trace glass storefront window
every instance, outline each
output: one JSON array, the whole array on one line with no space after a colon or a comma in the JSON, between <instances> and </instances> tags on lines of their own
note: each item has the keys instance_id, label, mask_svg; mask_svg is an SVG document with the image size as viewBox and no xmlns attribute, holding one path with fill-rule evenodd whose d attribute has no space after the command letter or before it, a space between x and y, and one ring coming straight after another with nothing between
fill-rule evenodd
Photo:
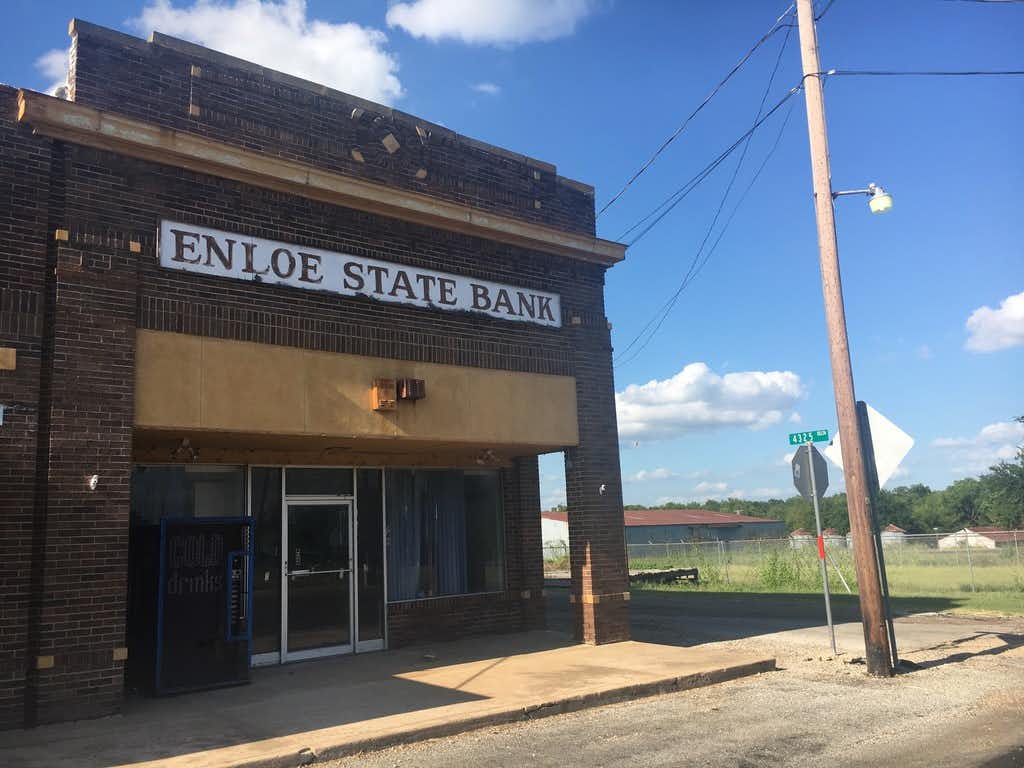
<instances>
[{"instance_id":1,"label":"glass storefront window","mask_svg":"<svg viewBox=\"0 0 1024 768\"><path fill-rule=\"evenodd\" d=\"M132 470L131 491L131 525L159 525L161 518L242 517L245 512L245 472L242 466L202 465L178 465L156 466L136 465Z\"/></svg>"},{"instance_id":2,"label":"glass storefront window","mask_svg":"<svg viewBox=\"0 0 1024 768\"><path fill-rule=\"evenodd\" d=\"M364 642L383 640L385 620L384 592L383 515L382 473L381 469L357 469L357 539L358 561L356 565L356 574L358 589L358 641Z\"/></svg>"},{"instance_id":3,"label":"glass storefront window","mask_svg":"<svg viewBox=\"0 0 1024 768\"><path fill-rule=\"evenodd\" d=\"M502 590L504 580L504 560L503 521L499 475L497 471L427 470L389 470L386 475L387 523L388 600L396 601Z\"/></svg>"},{"instance_id":4,"label":"glass storefront window","mask_svg":"<svg viewBox=\"0 0 1024 768\"><path fill-rule=\"evenodd\" d=\"M253 626L252 653L257 654L278 651L280 647L281 609L281 532L282 526L281 467L252 467L251 472L251 513L254 520L253 589Z\"/></svg>"},{"instance_id":5,"label":"glass storefront window","mask_svg":"<svg viewBox=\"0 0 1024 768\"><path fill-rule=\"evenodd\" d=\"M286 468L285 487L286 496L351 496L353 492L353 470L349 468L342 469L329 467L317 468Z\"/></svg>"}]
</instances>

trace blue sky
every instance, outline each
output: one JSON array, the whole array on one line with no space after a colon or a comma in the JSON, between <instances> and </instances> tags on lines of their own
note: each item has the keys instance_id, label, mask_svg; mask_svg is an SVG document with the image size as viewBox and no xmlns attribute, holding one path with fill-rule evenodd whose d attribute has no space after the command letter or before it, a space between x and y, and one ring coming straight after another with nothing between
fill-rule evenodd
<instances>
[{"instance_id":1,"label":"blue sky","mask_svg":"<svg viewBox=\"0 0 1024 768\"><path fill-rule=\"evenodd\" d=\"M75 16L145 37L152 27L387 103L470 135L557 164L561 174L594 184L601 207L786 8L786 2L701 3L677 0L480 0L468 7L453 0L225 2L108 0L104 3L9 0L2 11L5 28L18 30L0 50L0 81L43 90L59 81L67 20ZM837 201L837 221L857 393L918 441L891 485L921 481L938 488L1011 454L1024 439L1024 427L1009 423L1024 407L1024 216L1020 214L1024 164L1019 137L1024 118L1024 78L835 77L826 86L833 179L837 190L882 183L896 198L891 214L871 217L862 197ZM705 265L643 352L617 365L626 503L736 495L752 498L790 494L786 435L799 428L836 428L817 260L804 105L799 95L775 151ZM1024 69L1024 5L936 0L836 0L818 26L824 69ZM640 242L607 277L607 307L617 349L624 349L678 285L705 235L739 155L735 154ZM764 45L664 154L599 221L599 235L615 239L750 127L785 35L780 32ZM775 141L788 104L756 133L725 209L727 216ZM801 79L796 30L792 30L767 104L773 104ZM544 504L562 500L560 455L542 459Z\"/></svg>"}]
</instances>

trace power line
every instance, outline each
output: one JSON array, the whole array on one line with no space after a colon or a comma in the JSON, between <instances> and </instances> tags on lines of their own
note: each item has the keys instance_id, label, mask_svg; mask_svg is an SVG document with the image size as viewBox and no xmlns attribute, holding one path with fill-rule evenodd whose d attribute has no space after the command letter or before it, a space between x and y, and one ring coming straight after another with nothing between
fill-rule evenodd
<instances>
[{"instance_id":1,"label":"power line","mask_svg":"<svg viewBox=\"0 0 1024 768\"><path fill-rule=\"evenodd\" d=\"M683 185L670 195L651 211L621 234L618 239L622 240L628 235L653 218L634 238L626 244L630 247L634 245L655 226L677 205L720 165L725 159L791 98L802 90L802 86L798 85L794 87L753 125L712 161Z\"/></svg>"},{"instance_id":2,"label":"power line","mask_svg":"<svg viewBox=\"0 0 1024 768\"><path fill-rule=\"evenodd\" d=\"M794 11L795 5L791 3L786 10L775 21L772 26L743 56L739 61L713 89L703 101L690 113L679 127L664 141L644 164L631 176L623 186L597 213L598 218L624 194L627 189L649 168L673 141L681 135L691 121L717 94L735 74L766 41L784 26L781 22Z\"/></svg>"},{"instance_id":3,"label":"power line","mask_svg":"<svg viewBox=\"0 0 1024 768\"><path fill-rule=\"evenodd\" d=\"M684 289L701 270L717 247L736 212L778 145L781 134L792 111L792 104L774 144L729 216L713 245L701 262L701 257L729 196L749 149L754 129L763 122L761 118L764 107L776 77L782 58L792 32L788 30L779 50L767 84L761 98L755 118L754 126L746 136L745 144L713 218L687 271L677 291L619 354L620 360L642 337L657 319L657 324L642 345L626 362L633 359L646 347L662 325ZM658 222L655 221L635 239L638 239ZM701 180L706 177L706 173L698 176ZM668 213L669 207L658 220ZM718 165L715 162L708 172ZM687 192L691 191L696 184L693 184Z\"/></svg>"},{"instance_id":4,"label":"power line","mask_svg":"<svg viewBox=\"0 0 1024 768\"><path fill-rule=\"evenodd\" d=\"M716 225L748 152L753 135L752 131L746 138L739 158L724 192L715 214L699 247L694 261L684 278L684 283L688 280ZM766 87L760 101L754 120L755 127L761 117L767 99L775 80L780 64L791 34L791 29L786 34L778 53Z\"/></svg>"},{"instance_id":5,"label":"power line","mask_svg":"<svg viewBox=\"0 0 1024 768\"><path fill-rule=\"evenodd\" d=\"M682 292L690 285L703 268L714 253L744 201L779 146L784 133L797 101L790 104L779 130L771 147L730 213L726 221L704 259L694 272L690 279L685 281L669 299L630 345L631 347L654 322L659 317L657 324L639 348L625 360L619 359L616 364L626 364L637 358L650 343L670 313ZM623 354L627 352L630 347L628 345Z\"/></svg>"},{"instance_id":6,"label":"power line","mask_svg":"<svg viewBox=\"0 0 1024 768\"><path fill-rule=\"evenodd\" d=\"M889 70L849 70L833 69L826 72L814 73L818 75L855 76L1017 76L1024 75L1024 70L921 70L913 71L907 70L903 71Z\"/></svg>"},{"instance_id":7,"label":"power line","mask_svg":"<svg viewBox=\"0 0 1024 768\"><path fill-rule=\"evenodd\" d=\"M830 9L835 1L836 0L829 0L823 9L818 14L814 16L814 21L820 21L826 14Z\"/></svg>"}]
</instances>

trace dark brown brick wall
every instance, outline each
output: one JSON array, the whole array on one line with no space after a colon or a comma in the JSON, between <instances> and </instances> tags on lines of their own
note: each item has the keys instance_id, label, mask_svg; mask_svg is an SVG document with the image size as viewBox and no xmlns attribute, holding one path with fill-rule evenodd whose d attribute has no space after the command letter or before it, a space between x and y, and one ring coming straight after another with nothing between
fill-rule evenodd
<instances>
[{"instance_id":1,"label":"dark brown brick wall","mask_svg":"<svg viewBox=\"0 0 1024 768\"><path fill-rule=\"evenodd\" d=\"M36 466L40 376L42 359L51 164L50 141L33 137L29 127L15 125L16 91L0 85L0 347L14 347L17 357L15 371L0 371L0 400L6 407L0 433L0 728L19 724L23 719L25 675L28 664L28 626L31 609L33 525L37 488Z\"/></svg>"},{"instance_id":2,"label":"dark brown brick wall","mask_svg":"<svg viewBox=\"0 0 1024 768\"><path fill-rule=\"evenodd\" d=\"M41 564L42 597L36 654L53 657L53 667L34 671L30 684L35 690L27 708L29 722L47 722L108 713L117 710L123 690L123 662L113 660L114 648L124 647L127 580L129 488L133 418L135 328L138 260L124 250L60 247L57 256L52 351L53 364L49 402L49 447L45 523L45 550ZM89 476L99 476L97 490L89 489Z\"/></svg>"},{"instance_id":3,"label":"dark brown brick wall","mask_svg":"<svg viewBox=\"0 0 1024 768\"><path fill-rule=\"evenodd\" d=\"M559 179L553 166L496 149L489 150L480 143L401 112L159 35L152 43L77 21L73 69L73 95L76 102L349 175L572 231L594 234L594 194ZM391 134L401 146L392 155L380 141ZM365 162L353 160L352 150L360 152ZM130 70L131 78L119 75ZM423 169L426 178L415 175Z\"/></svg>"},{"instance_id":4,"label":"dark brown brick wall","mask_svg":"<svg viewBox=\"0 0 1024 768\"><path fill-rule=\"evenodd\" d=\"M155 232L161 218L429 268L562 293L564 322L573 314L602 324L603 267L352 210L86 148L74 148L69 172L66 221L73 242L120 244L133 238L141 241L140 327L357 354L565 375L571 374L566 333L557 329L466 314L436 311L296 289L268 289L260 285L159 269L156 259Z\"/></svg>"},{"instance_id":5,"label":"dark brown brick wall","mask_svg":"<svg viewBox=\"0 0 1024 768\"><path fill-rule=\"evenodd\" d=\"M579 446L565 450L565 469L572 579L571 593L576 619L576 631L580 640L596 644L629 639L628 602L629 587L624 535L623 506L609 328L590 325L571 327L574 371L576 377L579 430Z\"/></svg>"},{"instance_id":6,"label":"dark brown brick wall","mask_svg":"<svg viewBox=\"0 0 1024 768\"><path fill-rule=\"evenodd\" d=\"M123 692L123 664L112 655L124 642L129 475L132 453L134 333L142 328L398 359L577 376L581 445L566 455L576 596L597 596L604 602L580 602L580 636L596 643L625 637L625 576L619 472L609 340L603 304L604 267L334 206L206 175L31 136L31 128L14 123L15 92L0 87L0 346L18 347L18 370L0 373L0 402L20 404L0 429L0 586L4 587L0 628L0 727L100 714L116 710ZM370 141L376 128L350 118L353 101L210 56L200 62L205 114L190 118L182 95L196 57L169 44L151 45L113 33L88 33L76 38L74 93L86 103L400 187L417 188L410 164L430 163L426 193L566 229L593 232L593 196L556 180L550 167L484 148L446 131L420 145L413 118L388 111L380 113L409 154L369 154L363 166L346 161L351 143ZM155 233L162 218L561 293L564 327L560 329L162 270L156 260ZM391 643L488 631L510 631L544 625L537 460L526 456L504 471L507 587L503 593L396 604L389 607ZM33 670L37 657L53 656L53 667ZM96 492L87 489L91 474L101 476ZM53 239L55 229L69 230L67 242Z\"/></svg>"}]
</instances>

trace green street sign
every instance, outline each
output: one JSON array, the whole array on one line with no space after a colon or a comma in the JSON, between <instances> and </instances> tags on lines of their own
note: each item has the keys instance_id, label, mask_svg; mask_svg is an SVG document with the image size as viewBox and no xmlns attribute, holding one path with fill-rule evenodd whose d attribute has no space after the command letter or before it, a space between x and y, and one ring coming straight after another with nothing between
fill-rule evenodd
<instances>
[{"instance_id":1,"label":"green street sign","mask_svg":"<svg viewBox=\"0 0 1024 768\"><path fill-rule=\"evenodd\" d=\"M826 442L830 439L828 430L815 430L813 431L807 431L789 434L789 445L801 445L814 442Z\"/></svg>"}]
</instances>

